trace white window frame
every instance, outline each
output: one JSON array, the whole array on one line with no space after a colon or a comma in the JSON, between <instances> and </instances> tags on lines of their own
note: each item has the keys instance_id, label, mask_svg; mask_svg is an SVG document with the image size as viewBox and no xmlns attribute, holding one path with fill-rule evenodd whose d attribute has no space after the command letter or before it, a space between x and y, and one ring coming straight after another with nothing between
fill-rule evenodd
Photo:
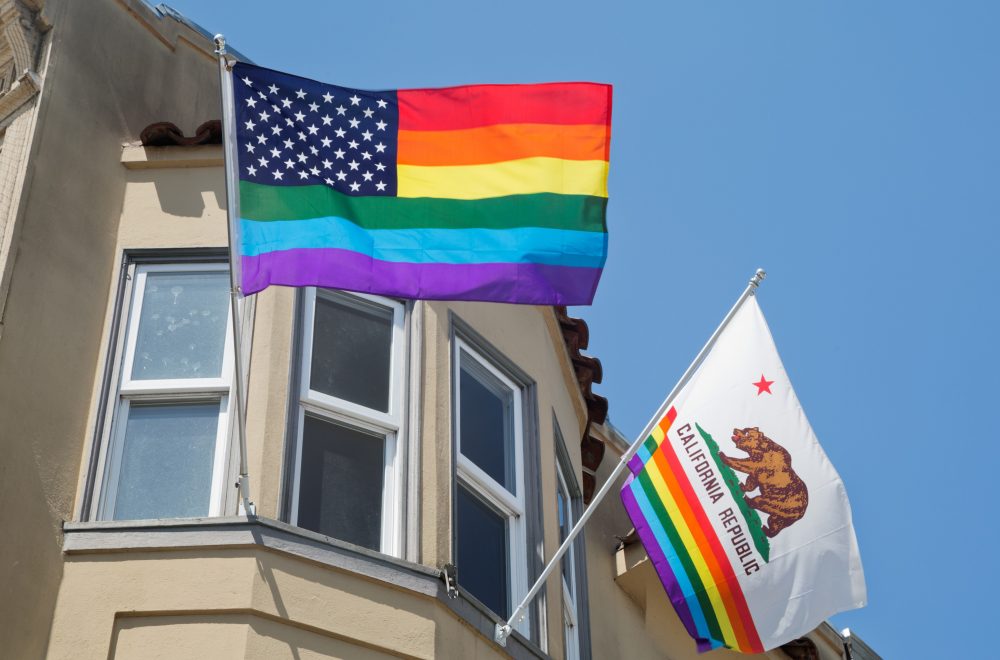
<instances>
[{"instance_id":1,"label":"white window frame","mask_svg":"<svg viewBox=\"0 0 1000 660\"><path fill-rule=\"evenodd\" d=\"M579 623L579 615L577 601L578 587L577 589L576 541L568 549L561 560L563 564L560 568L560 573L563 601L565 660L577 660L580 656ZM558 459L556 463L557 481L557 492L561 493L564 503L564 510L569 529L572 530L576 522L573 513L573 503L562 463ZM568 582L563 567L567 566L570 578Z\"/></svg>"},{"instance_id":2,"label":"white window frame","mask_svg":"<svg viewBox=\"0 0 1000 660\"><path fill-rule=\"evenodd\" d=\"M127 306L127 317L125 338L120 359L122 364L115 393L114 411L109 441L104 448L104 465L99 482L95 486L100 494L96 516L101 520L113 520L127 424L130 409L133 403L162 405L219 401L219 414L213 460L208 517L216 517L224 513L228 466L230 426L233 413L231 391L234 362L234 348L231 317L232 311L231 299L227 303L226 331L220 375L216 378L135 380L131 377L133 366L146 280L149 273L167 272L171 273L228 272L228 263L198 262L140 264L135 266L130 300Z\"/></svg>"},{"instance_id":3,"label":"white window frame","mask_svg":"<svg viewBox=\"0 0 1000 660\"><path fill-rule=\"evenodd\" d=\"M405 430L406 341L404 304L393 299L361 293L332 290L309 287L304 292L305 297L298 406L289 523L297 526L298 522L304 428L306 415L384 436L382 511L380 552L401 558L403 550L404 522L402 498L404 471L401 449ZM392 311L389 399L388 412L374 410L340 398L311 389L311 375L316 303L318 297L350 305L367 304Z\"/></svg>"},{"instance_id":4,"label":"white window frame","mask_svg":"<svg viewBox=\"0 0 1000 660\"><path fill-rule=\"evenodd\" d=\"M512 611L528 591L528 550L526 522L526 487L524 475L524 440L523 389L502 371L461 338L455 337L454 348L455 418L456 470L459 484L503 515L507 516L509 599L509 606ZM463 358L472 360L512 391L512 423L514 458L513 464L514 470L513 480L516 493L512 493L461 453L461 399L460 388ZM525 617L513 627L526 636L530 636L530 612L526 612Z\"/></svg>"}]
</instances>

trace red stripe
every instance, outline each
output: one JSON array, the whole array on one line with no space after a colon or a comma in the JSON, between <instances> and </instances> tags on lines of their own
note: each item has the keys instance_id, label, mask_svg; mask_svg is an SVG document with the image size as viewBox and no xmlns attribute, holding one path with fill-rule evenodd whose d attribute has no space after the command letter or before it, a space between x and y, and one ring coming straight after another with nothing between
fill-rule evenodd
<instances>
[{"instance_id":1,"label":"red stripe","mask_svg":"<svg viewBox=\"0 0 1000 660\"><path fill-rule=\"evenodd\" d=\"M689 481L669 439L665 438L658 449L669 463L671 470L699 524L717 559L739 615L739 619L750 648L746 650L759 653L764 651L743 593L727 555L719 540L717 535Z\"/></svg>"},{"instance_id":2,"label":"red stripe","mask_svg":"<svg viewBox=\"0 0 1000 660\"><path fill-rule=\"evenodd\" d=\"M528 85L475 85L435 89L399 90L397 94L399 110L399 130L452 130L511 123L566 124L601 124L610 126L612 89L610 85L594 83L549 83Z\"/></svg>"}]
</instances>

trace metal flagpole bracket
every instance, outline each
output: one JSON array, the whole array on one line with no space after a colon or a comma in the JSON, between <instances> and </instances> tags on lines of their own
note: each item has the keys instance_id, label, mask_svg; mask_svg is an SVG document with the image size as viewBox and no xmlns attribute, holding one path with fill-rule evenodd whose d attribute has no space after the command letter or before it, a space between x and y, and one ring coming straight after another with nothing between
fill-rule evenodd
<instances>
[{"instance_id":1,"label":"metal flagpole bracket","mask_svg":"<svg viewBox=\"0 0 1000 660\"><path fill-rule=\"evenodd\" d=\"M752 296L760 284L766 277L766 272L762 269L758 268L755 273L750 280L749 284L753 289Z\"/></svg>"},{"instance_id":2,"label":"metal flagpole bracket","mask_svg":"<svg viewBox=\"0 0 1000 660\"><path fill-rule=\"evenodd\" d=\"M506 647L506 641L512 631L511 625L502 623L497 623L495 627L494 641L500 645Z\"/></svg>"}]
</instances>

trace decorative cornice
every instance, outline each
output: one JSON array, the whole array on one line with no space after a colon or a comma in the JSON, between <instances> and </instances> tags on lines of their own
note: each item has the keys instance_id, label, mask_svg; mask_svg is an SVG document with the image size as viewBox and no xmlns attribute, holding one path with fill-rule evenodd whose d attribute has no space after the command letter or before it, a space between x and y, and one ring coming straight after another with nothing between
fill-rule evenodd
<instances>
[{"instance_id":1,"label":"decorative cornice","mask_svg":"<svg viewBox=\"0 0 1000 660\"><path fill-rule=\"evenodd\" d=\"M14 83L11 88L0 96L0 127L6 126L20 109L37 95L41 87L40 79L34 71L27 70Z\"/></svg>"},{"instance_id":2,"label":"decorative cornice","mask_svg":"<svg viewBox=\"0 0 1000 660\"><path fill-rule=\"evenodd\" d=\"M583 497L585 503L589 503L596 487L595 473L602 462L605 451L605 444L589 432L592 424L603 425L607 418L608 408L608 401L605 397L592 393L593 383L601 383L603 378L603 369L599 359L581 354L589 345L589 327L583 319L568 317L566 306L556 306L554 308L587 410L587 420L581 441L581 453L584 470L582 475Z\"/></svg>"}]
</instances>

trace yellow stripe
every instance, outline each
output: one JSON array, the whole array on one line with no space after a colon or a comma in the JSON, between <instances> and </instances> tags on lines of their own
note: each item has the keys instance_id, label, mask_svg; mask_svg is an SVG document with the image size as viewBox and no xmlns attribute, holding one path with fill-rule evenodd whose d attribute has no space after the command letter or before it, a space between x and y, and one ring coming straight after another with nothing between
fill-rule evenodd
<instances>
[{"instance_id":1,"label":"yellow stripe","mask_svg":"<svg viewBox=\"0 0 1000 660\"><path fill-rule=\"evenodd\" d=\"M544 157L534 157L488 164L456 166L427 166L397 165L398 188L397 197L424 197L454 199L478 199L523 194L550 193L607 197L608 161L578 161Z\"/></svg>"},{"instance_id":2,"label":"yellow stripe","mask_svg":"<svg viewBox=\"0 0 1000 660\"><path fill-rule=\"evenodd\" d=\"M662 444L664 439L665 435L662 429L658 426L656 426L651 433L652 436L658 445Z\"/></svg>"},{"instance_id":3,"label":"yellow stripe","mask_svg":"<svg viewBox=\"0 0 1000 660\"><path fill-rule=\"evenodd\" d=\"M735 634L725 606L723 602L718 588L715 584L709 568L703 558L700 550L668 488L659 469L655 462L651 460L646 465L646 470L655 488L688 551L702 582L706 586L708 595L711 602L727 645L736 649L740 648L739 642Z\"/></svg>"}]
</instances>

